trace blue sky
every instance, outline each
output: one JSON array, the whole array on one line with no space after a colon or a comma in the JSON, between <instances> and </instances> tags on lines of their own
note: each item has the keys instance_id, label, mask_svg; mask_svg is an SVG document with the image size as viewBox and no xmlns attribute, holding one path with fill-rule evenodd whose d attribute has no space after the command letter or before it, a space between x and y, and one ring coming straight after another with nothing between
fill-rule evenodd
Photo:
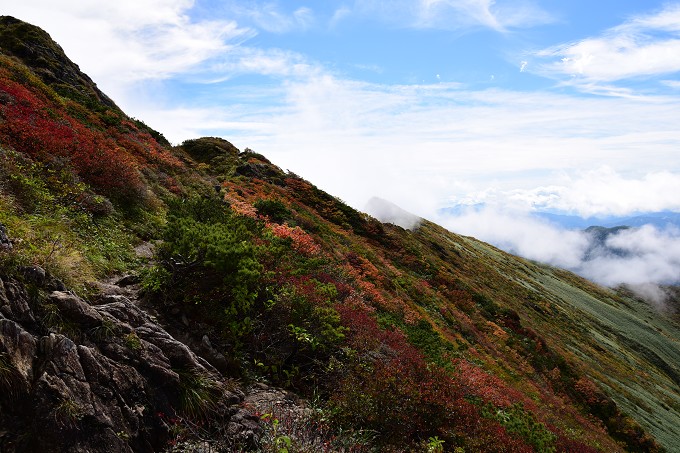
<instances>
[{"instance_id":1,"label":"blue sky","mask_svg":"<svg viewBox=\"0 0 680 453\"><path fill-rule=\"evenodd\" d=\"M526 211L539 209L591 216L680 209L680 2L647 0L556 1L552 0L366 0L283 1L123 0L104 3L92 0L4 0L0 11L44 27L65 50L125 111L163 132L173 143L205 135L222 136L241 148L250 147L360 209L372 195L386 198L417 214L436 219L440 207L481 203Z\"/></svg>"}]
</instances>

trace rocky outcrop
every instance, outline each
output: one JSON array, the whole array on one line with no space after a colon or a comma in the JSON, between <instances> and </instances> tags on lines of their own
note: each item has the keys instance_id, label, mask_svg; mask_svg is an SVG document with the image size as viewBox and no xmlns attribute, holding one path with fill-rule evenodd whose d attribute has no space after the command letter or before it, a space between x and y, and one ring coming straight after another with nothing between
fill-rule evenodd
<instances>
[{"instance_id":1,"label":"rocky outcrop","mask_svg":"<svg viewBox=\"0 0 680 453\"><path fill-rule=\"evenodd\" d=\"M14 277L0 276L0 451L41 451L108 452L157 451L165 449L181 430L200 420L206 433L218 425L222 437L212 434L208 438L226 452L243 445L254 446L260 433L259 419L241 406L245 395L211 365L170 334L126 296L113 294L99 297L95 305L66 290L41 269L34 268Z\"/></svg>"}]
</instances>

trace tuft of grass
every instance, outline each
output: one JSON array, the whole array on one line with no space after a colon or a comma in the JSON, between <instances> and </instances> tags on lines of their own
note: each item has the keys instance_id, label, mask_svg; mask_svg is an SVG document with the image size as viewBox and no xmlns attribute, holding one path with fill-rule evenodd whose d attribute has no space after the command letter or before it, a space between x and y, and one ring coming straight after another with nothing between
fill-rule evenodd
<instances>
[{"instance_id":1,"label":"tuft of grass","mask_svg":"<svg viewBox=\"0 0 680 453\"><path fill-rule=\"evenodd\" d=\"M63 427L72 429L77 427L77 425L84 416L84 409L74 401L69 399L65 399L60 402L55 409L54 416L56 423Z\"/></svg>"},{"instance_id":2,"label":"tuft of grass","mask_svg":"<svg viewBox=\"0 0 680 453\"><path fill-rule=\"evenodd\" d=\"M132 350L134 351L138 351L142 349L142 345L141 340L134 332L131 332L124 337L124 341L127 347Z\"/></svg>"},{"instance_id":3,"label":"tuft of grass","mask_svg":"<svg viewBox=\"0 0 680 453\"><path fill-rule=\"evenodd\" d=\"M180 400L181 410L188 416L195 419L205 419L211 412L215 410L218 401L222 394L222 388L219 382L206 373L195 369L181 369L176 371L180 377Z\"/></svg>"},{"instance_id":4,"label":"tuft of grass","mask_svg":"<svg viewBox=\"0 0 680 453\"><path fill-rule=\"evenodd\" d=\"M0 355L0 392L4 398L8 400L9 403L16 401L21 392L22 379L18 371L6 353L2 352Z\"/></svg>"},{"instance_id":5,"label":"tuft of grass","mask_svg":"<svg viewBox=\"0 0 680 453\"><path fill-rule=\"evenodd\" d=\"M53 303L44 303L40 305L41 320L43 324L48 327L58 327L63 321L59 313L59 309L57 305Z\"/></svg>"},{"instance_id":6,"label":"tuft of grass","mask_svg":"<svg viewBox=\"0 0 680 453\"><path fill-rule=\"evenodd\" d=\"M116 336L119 330L115 323L112 320L105 318L99 326L92 328L89 332L92 337L93 338L98 341L106 340Z\"/></svg>"}]
</instances>

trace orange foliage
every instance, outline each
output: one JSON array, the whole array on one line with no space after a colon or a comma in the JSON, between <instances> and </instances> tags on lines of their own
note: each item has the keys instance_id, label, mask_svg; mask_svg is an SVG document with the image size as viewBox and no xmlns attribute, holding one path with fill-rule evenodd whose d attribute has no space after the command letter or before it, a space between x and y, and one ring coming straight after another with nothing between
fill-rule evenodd
<instances>
[{"instance_id":1,"label":"orange foliage","mask_svg":"<svg viewBox=\"0 0 680 453\"><path fill-rule=\"evenodd\" d=\"M268 222L266 222L266 226L270 229L275 236L284 239L291 239L293 249L306 256L313 256L318 255L321 251L321 247L314 241L312 237L299 227L291 227L286 224L279 224Z\"/></svg>"},{"instance_id":2,"label":"orange foliage","mask_svg":"<svg viewBox=\"0 0 680 453\"><path fill-rule=\"evenodd\" d=\"M453 362L456 367L461 385L471 394L480 398L485 402L491 403L495 406L500 407L508 407L516 403L521 402L532 411L537 409L535 403L529 399L522 393L508 386L499 378L490 374L466 361L467 360L457 359Z\"/></svg>"}]
</instances>

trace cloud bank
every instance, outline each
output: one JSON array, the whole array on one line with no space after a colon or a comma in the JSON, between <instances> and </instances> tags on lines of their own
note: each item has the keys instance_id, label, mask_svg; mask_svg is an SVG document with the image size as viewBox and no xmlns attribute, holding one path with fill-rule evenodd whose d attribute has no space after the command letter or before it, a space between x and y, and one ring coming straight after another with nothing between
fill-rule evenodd
<instances>
[{"instance_id":1,"label":"cloud bank","mask_svg":"<svg viewBox=\"0 0 680 453\"><path fill-rule=\"evenodd\" d=\"M441 215L438 221L453 232L473 236L519 256L568 269L598 283L609 286L627 284L646 299L659 302L663 299L663 291L658 288L658 284L680 284L680 230L674 227L658 229L650 225L620 230L604 237L580 230L568 230L532 216L526 211L509 210L505 208L489 206L483 208L471 208L464 210L458 215Z\"/></svg>"},{"instance_id":2,"label":"cloud bank","mask_svg":"<svg viewBox=\"0 0 680 453\"><path fill-rule=\"evenodd\" d=\"M649 172L638 177L626 177L609 166L603 166L590 170L571 174L564 172L556 176L554 184L527 189L516 189L507 191L487 190L477 193L471 193L464 199L457 199L458 203L470 205L485 203L500 205L513 206L521 210L533 210L556 211L575 214L585 218L611 215L623 216L638 212L680 211L680 200L677 196L680 191L680 174L666 171Z\"/></svg>"}]
</instances>

